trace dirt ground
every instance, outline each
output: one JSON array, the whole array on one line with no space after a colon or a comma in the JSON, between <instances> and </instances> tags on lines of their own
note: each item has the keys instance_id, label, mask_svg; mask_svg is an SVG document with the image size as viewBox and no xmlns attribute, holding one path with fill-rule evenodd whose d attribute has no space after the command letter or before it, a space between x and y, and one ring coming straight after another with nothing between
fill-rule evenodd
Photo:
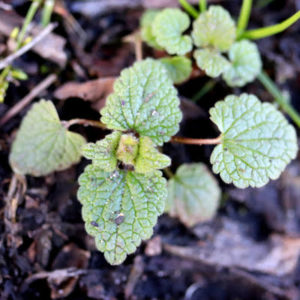
<instances>
[{"instance_id":1,"label":"dirt ground","mask_svg":"<svg viewBox=\"0 0 300 300\"><path fill-rule=\"evenodd\" d=\"M65 171L55 173L44 178L26 177L27 185L16 182L8 162L8 157L11 144L23 116L31 105L27 106L0 126L0 300L39 299L164 299L209 300L300 299L300 164L299 157L291 163L279 179L271 182L263 188L239 190L218 180L222 188L222 204L214 220L188 229L177 220L165 215L160 217L152 238L146 242L120 266L110 266L96 249L92 238L85 232L81 214L81 206L76 197L78 176L89 162L84 159L77 165ZM35 97L33 101L44 98L53 100L62 119L66 120L77 117L99 120L99 110L111 88L114 79L124 67L130 66L135 60L134 45L124 42L123 37L138 29L141 13L148 7L175 5L176 0L124 0L70 1L58 1L53 19L58 25L43 49L34 49L15 61L14 65L23 69L29 76L29 80L10 85L4 104L0 104L0 119L24 97L50 76L50 84ZM300 21L281 34L257 42L263 57L264 69L290 97L291 104L300 112ZM229 89L222 81L218 81L215 87L195 104L189 101L210 78L198 75L177 88L183 100L184 120L181 125L180 135L190 137L216 137L217 131L208 118L208 109L217 101L232 93L246 92L256 94L262 101L274 101L257 80L241 89ZM254 1L254 7L251 17L250 28L273 24L288 17L300 9L300 0L283 0L263 1ZM0 52L5 52L8 36L12 28L21 22L29 6L27 0L0 1ZM209 157L212 150L211 146L202 147L173 144L167 144L163 151L173 159L172 171L185 162L203 162L210 166ZM100 140L107 132L96 128L73 126L74 130L81 133L90 141ZM235 18L239 14L240 0L215 0L208 2L223 4ZM144 56L159 56L144 46Z\"/></svg>"}]
</instances>

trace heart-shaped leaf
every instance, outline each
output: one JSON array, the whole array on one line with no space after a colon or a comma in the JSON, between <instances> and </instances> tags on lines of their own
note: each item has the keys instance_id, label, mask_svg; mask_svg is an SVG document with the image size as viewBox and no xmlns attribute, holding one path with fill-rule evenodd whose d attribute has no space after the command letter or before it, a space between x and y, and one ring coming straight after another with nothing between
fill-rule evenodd
<instances>
[{"instance_id":1,"label":"heart-shaped leaf","mask_svg":"<svg viewBox=\"0 0 300 300\"><path fill-rule=\"evenodd\" d=\"M192 50L192 39L187 35L182 35L183 32L189 28L190 24L190 20L187 14L176 8L166 8L157 14L154 20L152 27L152 31L156 38L156 42L170 54L183 55Z\"/></svg>"},{"instance_id":2,"label":"heart-shaped leaf","mask_svg":"<svg viewBox=\"0 0 300 300\"><path fill-rule=\"evenodd\" d=\"M53 103L50 101L41 100L41 101L33 105L23 120L21 126L13 143L10 158L10 163L14 171L21 174L28 174L36 176L43 176L55 171L63 170L78 162L81 157L81 148L86 142L84 138L79 134L68 131L61 123Z\"/></svg>"},{"instance_id":3,"label":"heart-shaped leaf","mask_svg":"<svg viewBox=\"0 0 300 300\"><path fill-rule=\"evenodd\" d=\"M246 40L242 40L244 41L237 42L233 44L229 51L229 58L231 62L231 67L227 69L223 76L224 79L228 85L233 87L236 86L241 87L250 82L252 82L261 71L262 65L260 54L257 48L256 44Z\"/></svg>"},{"instance_id":4,"label":"heart-shaped leaf","mask_svg":"<svg viewBox=\"0 0 300 300\"><path fill-rule=\"evenodd\" d=\"M212 47L222 52L229 50L229 49L235 40L236 36L236 29L235 24L230 15L222 6L217 6L211 5L208 10L200 14L198 18L194 21L192 35L195 45L199 47Z\"/></svg>"},{"instance_id":5,"label":"heart-shaped leaf","mask_svg":"<svg viewBox=\"0 0 300 300\"><path fill-rule=\"evenodd\" d=\"M184 164L179 167L174 177L168 181L168 197L165 211L174 217L178 217L185 225L189 227L201 222L207 221L213 218L219 205L221 191L217 182L205 165L201 163L195 163L193 164Z\"/></svg>"},{"instance_id":6,"label":"heart-shaped leaf","mask_svg":"<svg viewBox=\"0 0 300 300\"><path fill-rule=\"evenodd\" d=\"M196 62L199 68L203 69L206 73L207 75L214 78L219 76L224 72L230 67L230 63L228 62L226 58L216 51L215 50L205 49L199 49L194 52L194 56L196 60Z\"/></svg>"},{"instance_id":7,"label":"heart-shaped leaf","mask_svg":"<svg viewBox=\"0 0 300 300\"><path fill-rule=\"evenodd\" d=\"M211 156L211 162L215 173L219 173L224 182L233 184L240 188L245 188L249 186L256 187L260 187L264 185L271 179L277 179L288 163L295 158L298 150L297 139L295 129L290 125L282 114L272 104L266 103L261 103L255 95L242 94L240 97L232 95L226 97L224 101L217 102L214 108L210 110L211 119L218 127L222 134L222 141L220 145L216 146Z\"/></svg>"}]
</instances>

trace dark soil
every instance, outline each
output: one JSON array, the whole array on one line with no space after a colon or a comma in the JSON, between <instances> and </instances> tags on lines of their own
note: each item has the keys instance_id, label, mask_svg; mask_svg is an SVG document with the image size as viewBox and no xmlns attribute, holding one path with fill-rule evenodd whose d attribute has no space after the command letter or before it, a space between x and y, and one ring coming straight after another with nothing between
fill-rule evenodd
<instances>
[{"instance_id":1,"label":"dark soil","mask_svg":"<svg viewBox=\"0 0 300 300\"><path fill-rule=\"evenodd\" d=\"M120 266L114 267L107 264L102 254L96 250L93 240L85 231L81 215L81 206L76 197L78 177L88 163L84 158L79 165L43 178L27 177L27 185L25 193L17 186L13 197L7 196L13 175L8 160L10 145L28 106L16 116L10 119L0 130L0 299L44 299L198 299L209 300L300 299L300 265L298 261L300 233L300 159L293 161L279 180L270 183L262 189L238 190L221 182L223 197L221 208L213 221L188 229L177 220L165 215L161 216L151 240L146 242ZM63 68L31 51L15 61L15 66L20 67L29 74L29 79L17 85L11 84L4 104L0 104L0 118L23 97L49 74L56 73L59 79L40 96L54 101L62 119L80 118L99 119L99 113L92 108L90 102L74 97L67 100L59 100L54 97L54 91L65 83L71 81L83 82L104 76L118 76L123 68L132 64L135 60L134 47L122 42L122 38L138 28L140 16L144 9L139 3L151 5L150 1L107 1L107 5L117 3L114 10L99 9L104 0L94 1L65 1L65 10L73 15L85 32L83 36L71 30L66 16L56 13L53 18L58 24L55 32L66 40L67 65ZM283 90L288 92L293 106L300 111L300 21L285 32L258 42L264 61L264 68ZM263 101L273 101L271 97L257 81L242 89L231 90L221 81L197 103L199 112L192 106L184 109L185 118L179 135L202 138L217 136L217 131L208 118L208 109L218 100L230 93L248 92L255 94ZM275 0L263 7L254 6L249 27L253 28L281 21L300 9L300 0ZM182 163L203 161L209 166L210 146L203 147L168 144L163 148L173 161L173 172ZM209 79L203 76L197 77L178 87L181 97L192 98ZM24 17L28 8L28 1L13 0L1 2L11 5L11 10L4 14L18 14ZM81 133L90 141L95 141L107 134L99 129L74 126L74 130ZM238 15L241 0L225 1L210 1L224 5L234 16ZM231 254L231 261L224 265L224 254ZM145 45L143 54L155 55ZM7 39L0 35L0 46L6 44ZM90 10L82 10L83 5L90 5ZM267 264L262 258L270 258ZM224 244L219 245L221 238Z\"/></svg>"}]
</instances>

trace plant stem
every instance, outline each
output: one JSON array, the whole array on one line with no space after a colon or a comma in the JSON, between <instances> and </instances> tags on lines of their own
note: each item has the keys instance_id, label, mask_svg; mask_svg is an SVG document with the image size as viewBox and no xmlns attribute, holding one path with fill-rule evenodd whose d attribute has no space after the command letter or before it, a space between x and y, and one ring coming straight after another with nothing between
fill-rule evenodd
<instances>
[{"instance_id":1,"label":"plant stem","mask_svg":"<svg viewBox=\"0 0 300 300\"><path fill-rule=\"evenodd\" d=\"M199 0L199 8L201 13L205 12L207 8L207 1L205 0Z\"/></svg>"},{"instance_id":2,"label":"plant stem","mask_svg":"<svg viewBox=\"0 0 300 300\"><path fill-rule=\"evenodd\" d=\"M33 0L29 9L26 15L23 25L19 34L18 33L17 42L16 50L18 50L21 46L25 36L28 29L28 27L31 22L37 11L37 10L41 3L41 0Z\"/></svg>"},{"instance_id":3,"label":"plant stem","mask_svg":"<svg viewBox=\"0 0 300 300\"><path fill-rule=\"evenodd\" d=\"M196 102L198 101L205 95L210 91L213 89L216 84L216 81L214 80L209 80L209 81L205 83L203 87L193 96L191 100L194 102Z\"/></svg>"},{"instance_id":4,"label":"plant stem","mask_svg":"<svg viewBox=\"0 0 300 300\"><path fill-rule=\"evenodd\" d=\"M298 20L300 19L300 11L294 14L294 15L282 22L278 24L273 25L257 29L245 31L242 35L241 33L240 39L259 39L263 38L280 33L289 27L293 24Z\"/></svg>"},{"instance_id":5,"label":"plant stem","mask_svg":"<svg viewBox=\"0 0 300 300\"><path fill-rule=\"evenodd\" d=\"M134 36L135 53L136 57L136 61L141 61L143 58L142 44L142 40L139 32L137 32Z\"/></svg>"},{"instance_id":6,"label":"plant stem","mask_svg":"<svg viewBox=\"0 0 300 300\"><path fill-rule=\"evenodd\" d=\"M53 10L55 2L55 0L46 0L44 6L42 14L42 26L45 27L50 23L51 17Z\"/></svg>"},{"instance_id":7,"label":"plant stem","mask_svg":"<svg viewBox=\"0 0 300 300\"><path fill-rule=\"evenodd\" d=\"M219 137L210 139L197 139L191 138L179 137L175 136L171 138L171 142L176 143L186 144L193 145L213 145L220 144L221 142L221 134Z\"/></svg>"},{"instance_id":8,"label":"plant stem","mask_svg":"<svg viewBox=\"0 0 300 300\"><path fill-rule=\"evenodd\" d=\"M288 103L286 99L276 85L271 79L265 72L261 72L258 76L258 79L268 92L273 96L275 100L279 105L285 113L287 113L294 122L300 129L300 116L298 112Z\"/></svg>"},{"instance_id":9,"label":"plant stem","mask_svg":"<svg viewBox=\"0 0 300 300\"><path fill-rule=\"evenodd\" d=\"M197 10L191 5L186 1L188 0L178 0L178 1L182 7L183 7L186 12L190 14L193 18L197 18L199 14Z\"/></svg>"},{"instance_id":10,"label":"plant stem","mask_svg":"<svg viewBox=\"0 0 300 300\"><path fill-rule=\"evenodd\" d=\"M107 128L102 122L94 120L90 120L86 119L75 118L68 121L62 121L63 125L67 128L68 128L73 125L77 125L90 126L96 127L104 129L108 129Z\"/></svg>"},{"instance_id":11,"label":"plant stem","mask_svg":"<svg viewBox=\"0 0 300 300\"><path fill-rule=\"evenodd\" d=\"M251 12L252 4L252 0L243 0L243 3L240 12L237 28L237 38L238 38L243 34L246 29L248 25L249 19Z\"/></svg>"},{"instance_id":12,"label":"plant stem","mask_svg":"<svg viewBox=\"0 0 300 300\"><path fill-rule=\"evenodd\" d=\"M163 169L163 172L167 175L168 179L172 179L170 178L174 177L174 175L172 171L171 172L170 168L166 167L168 168Z\"/></svg>"}]
</instances>

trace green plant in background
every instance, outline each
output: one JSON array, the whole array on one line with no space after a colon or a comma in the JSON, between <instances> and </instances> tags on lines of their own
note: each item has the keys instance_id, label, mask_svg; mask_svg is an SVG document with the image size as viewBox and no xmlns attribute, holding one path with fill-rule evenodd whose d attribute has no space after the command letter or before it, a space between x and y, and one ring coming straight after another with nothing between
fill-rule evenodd
<instances>
[{"instance_id":1,"label":"green plant in background","mask_svg":"<svg viewBox=\"0 0 300 300\"><path fill-rule=\"evenodd\" d=\"M281 32L286 29L294 23L300 18L300 11L281 23L259 29L247 30L248 23L252 7L252 0L243 0L239 18L237 24L229 13L221 5L212 5L207 8L206 0L199 0L199 10L196 9L185 0L179 0L179 2L184 9L194 20L192 24L192 29L188 31L191 24L187 14L173 8L168 8L161 10L149 10L144 13L141 20L141 34L142 38L150 47L167 52L170 55L176 54L176 64L172 64L173 74L172 81L177 84L187 80L191 76L192 68L187 68L187 59L192 66L191 56L193 56L198 67L204 71L209 77L216 78L221 76L228 86L233 87L242 87L258 78L263 85L274 97L281 107L293 120L300 128L300 115L288 104L282 102L283 97L280 92L273 94L276 87L264 72L262 72L262 62L259 51L255 43L250 41L267 37ZM174 52L173 43L180 45L179 40L182 44L182 52ZM192 39L195 48L189 47ZM169 22L162 22L166 19ZM168 56L168 60L172 59Z\"/></svg>"},{"instance_id":2,"label":"green plant in background","mask_svg":"<svg viewBox=\"0 0 300 300\"><path fill-rule=\"evenodd\" d=\"M27 36L30 23L31 23L35 16L39 8L39 7L43 6L42 13L42 20L41 22L42 26L46 26L49 24L54 6L55 0L32 0L32 2L27 13L23 24L21 28L14 28L14 29L9 37L15 42L15 46L12 52L16 52L19 50L29 42L31 41L31 37ZM12 79L17 80L28 80L28 75L21 70L15 68L10 64L4 68L0 74L0 103L4 102L9 83Z\"/></svg>"},{"instance_id":3,"label":"green plant in background","mask_svg":"<svg viewBox=\"0 0 300 300\"><path fill-rule=\"evenodd\" d=\"M143 240L151 236L159 215L167 211L173 216L178 216L188 227L209 219L215 214L220 200L220 189L214 177L203 164L183 164L168 183L160 170L170 166L171 162L170 158L159 151L158 147L167 142L201 145L208 144L216 145L210 157L214 172L220 175L224 182L231 183L241 188L263 186L271 179L276 179L291 160L295 158L298 150L295 130L272 104L262 103L253 95L229 96L223 101L218 101L210 111L211 121L216 124L221 133L219 137L211 139L193 139L173 136L178 132L182 115L179 105L178 95L164 62L148 58L124 70L114 84L114 91L108 98L104 107L101 111L101 122L79 119L60 121L52 102L43 100L33 105L23 120L11 149L10 162L14 172L23 175L28 174L36 176L46 175L56 170L62 170L79 161L81 154L91 161L79 178L78 198L82 205L82 214L87 232L95 237L96 245L110 264L121 264L129 253L133 253ZM86 143L84 137L67 129L74 124L93 125L113 131L97 143Z\"/></svg>"}]
</instances>

